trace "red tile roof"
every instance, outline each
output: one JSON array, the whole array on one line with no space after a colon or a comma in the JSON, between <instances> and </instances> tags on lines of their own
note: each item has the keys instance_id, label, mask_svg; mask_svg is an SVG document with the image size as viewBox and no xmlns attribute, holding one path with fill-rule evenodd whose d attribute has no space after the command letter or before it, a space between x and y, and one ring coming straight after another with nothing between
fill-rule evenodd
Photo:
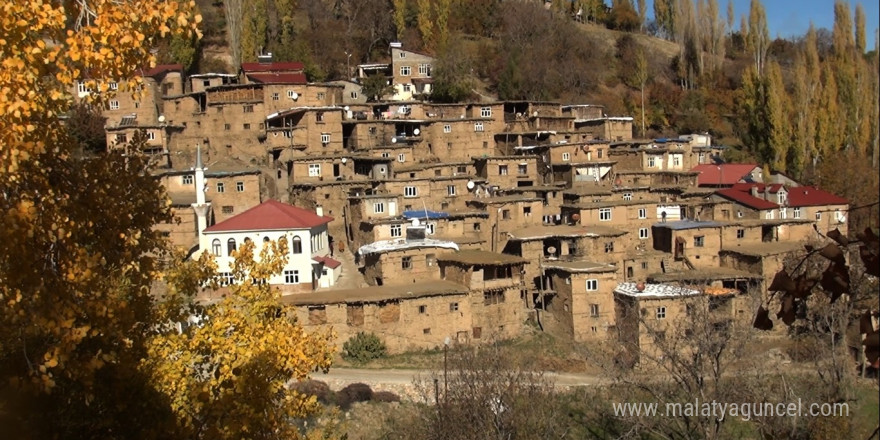
<instances>
[{"instance_id":1,"label":"red tile roof","mask_svg":"<svg viewBox=\"0 0 880 440\"><path fill-rule=\"evenodd\" d=\"M307 80L306 75L302 73L250 73L246 76L251 80L255 82L267 84L306 84Z\"/></svg>"},{"instance_id":2,"label":"red tile roof","mask_svg":"<svg viewBox=\"0 0 880 440\"><path fill-rule=\"evenodd\" d=\"M788 205L793 207L806 206L844 205L849 204L848 200L823 190L813 187L807 186L791 187L788 193Z\"/></svg>"},{"instance_id":3,"label":"red tile roof","mask_svg":"<svg viewBox=\"0 0 880 440\"><path fill-rule=\"evenodd\" d=\"M323 264L327 267L331 269L335 269L341 265L342 263L332 258L324 256L317 256L312 258L313 260Z\"/></svg>"},{"instance_id":4,"label":"red tile roof","mask_svg":"<svg viewBox=\"0 0 880 440\"><path fill-rule=\"evenodd\" d=\"M740 183L736 183L731 187L734 189L746 192L750 192L752 187L756 187L759 192L763 192L766 190L773 194L778 193L780 189L782 189L784 185L779 183L769 184L769 185L761 183L750 183L742 182Z\"/></svg>"},{"instance_id":5,"label":"red tile roof","mask_svg":"<svg viewBox=\"0 0 880 440\"><path fill-rule=\"evenodd\" d=\"M776 203L770 202L760 198L752 196L749 192L731 188L727 188L716 191L718 195L751 208L759 210L774 209L780 207Z\"/></svg>"},{"instance_id":6,"label":"red tile roof","mask_svg":"<svg viewBox=\"0 0 880 440\"><path fill-rule=\"evenodd\" d=\"M300 71L304 70L304 64L300 62L276 62L268 63L251 62L247 63L241 63L241 69L245 72L275 72L296 71Z\"/></svg>"},{"instance_id":7,"label":"red tile roof","mask_svg":"<svg viewBox=\"0 0 880 440\"><path fill-rule=\"evenodd\" d=\"M205 229L205 232L219 232L265 230L280 230L305 229L326 224L334 219L328 216L319 216L313 211L300 208L273 200L269 200L244 212Z\"/></svg>"},{"instance_id":8,"label":"red tile roof","mask_svg":"<svg viewBox=\"0 0 880 440\"><path fill-rule=\"evenodd\" d=\"M755 164L723 164L719 165L709 164L702 164L695 167L690 171L700 172L697 178L697 185L733 185L741 180L758 166Z\"/></svg>"}]
</instances>

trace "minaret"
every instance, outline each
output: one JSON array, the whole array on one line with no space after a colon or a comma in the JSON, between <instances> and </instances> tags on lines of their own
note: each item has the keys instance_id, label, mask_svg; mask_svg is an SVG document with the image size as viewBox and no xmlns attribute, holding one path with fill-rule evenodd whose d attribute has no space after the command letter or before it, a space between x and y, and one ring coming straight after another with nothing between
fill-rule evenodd
<instances>
[{"instance_id":1,"label":"minaret","mask_svg":"<svg viewBox=\"0 0 880 440\"><path fill-rule=\"evenodd\" d=\"M203 232L207 225L207 218L210 208L210 203L206 201L205 193L207 189L205 181L205 168L202 161L200 145L198 145L195 165L193 169L194 173L194 183L196 191L196 202L192 206L197 216L197 235L200 250L206 251L209 249L207 241L203 236Z\"/></svg>"}]
</instances>

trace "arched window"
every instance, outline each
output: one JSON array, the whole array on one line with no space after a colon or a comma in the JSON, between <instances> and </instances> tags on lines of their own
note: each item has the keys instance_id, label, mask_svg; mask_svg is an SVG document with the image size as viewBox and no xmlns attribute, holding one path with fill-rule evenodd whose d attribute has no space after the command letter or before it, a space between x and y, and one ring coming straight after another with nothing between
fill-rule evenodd
<instances>
[{"instance_id":1,"label":"arched window","mask_svg":"<svg viewBox=\"0 0 880 440\"><path fill-rule=\"evenodd\" d=\"M236 242L234 238L230 238L227 243L227 254L230 255L237 249L236 244Z\"/></svg>"},{"instance_id":2,"label":"arched window","mask_svg":"<svg viewBox=\"0 0 880 440\"><path fill-rule=\"evenodd\" d=\"M246 237L244 240L245 243L248 243L252 241L249 237Z\"/></svg>"},{"instance_id":3,"label":"arched window","mask_svg":"<svg viewBox=\"0 0 880 440\"><path fill-rule=\"evenodd\" d=\"M212 253L216 256L221 256L221 241L218 239L214 239L212 242Z\"/></svg>"},{"instance_id":4,"label":"arched window","mask_svg":"<svg viewBox=\"0 0 880 440\"><path fill-rule=\"evenodd\" d=\"M301 254L302 252L302 245L301 238L298 236L294 236L292 240L292 253L295 254Z\"/></svg>"},{"instance_id":5,"label":"arched window","mask_svg":"<svg viewBox=\"0 0 880 440\"><path fill-rule=\"evenodd\" d=\"M271 239L267 236L265 237L264 237L263 241L264 243L268 243L270 240Z\"/></svg>"}]
</instances>

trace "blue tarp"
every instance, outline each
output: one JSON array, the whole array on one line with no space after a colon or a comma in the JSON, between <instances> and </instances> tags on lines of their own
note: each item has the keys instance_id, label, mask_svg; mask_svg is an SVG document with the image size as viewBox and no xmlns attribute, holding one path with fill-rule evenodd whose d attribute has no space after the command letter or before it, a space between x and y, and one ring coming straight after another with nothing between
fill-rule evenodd
<instances>
[{"instance_id":1,"label":"blue tarp","mask_svg":"<svg viewBox=\"0 0 880 440\"><path fill-rule=\"evenodd\" d=\"M444 212L439 212L427 210L412 210L410 211L404 211L403 216L408 219L417 218L427 218L429 219L444 218L448 217L448 213Z\"/></svg>"}]
</instances>

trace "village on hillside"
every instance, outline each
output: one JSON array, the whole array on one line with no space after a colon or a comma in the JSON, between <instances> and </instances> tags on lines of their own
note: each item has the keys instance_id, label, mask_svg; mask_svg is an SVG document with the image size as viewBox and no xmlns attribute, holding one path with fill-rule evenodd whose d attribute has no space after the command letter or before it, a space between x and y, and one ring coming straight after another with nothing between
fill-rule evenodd
<instances>
[{"instance_id":1,"label":"village on hillside","mask_svg":"<svg viewBox=\"0 0 880 440\"><path fill-rule=\"evenodd\" d=\"M431 92L432 57L391 44L391 62L359 65L354 80L308 84L300 62L273 62L270 54L253 63L242 63L239 74L204 73L185 76L180 65L160 65L143 71L145 93L140 101L121 91L103 109L108 145L123 146L143 132L143 152L155 161L155 176L167 190L178 222L157 225L176 246L189 250L192 257L208 251L218 259L221 285L230 283L231 253L245 241L289 240L290 256L283 272L266 281L278 287L307 329L334 328L342 342L358 332L375 332L393 353L440 346L451 339L463 344L519 336L527 322L576 342L624 338L638 348L643 321L673 322L688 314L694 301L709 301L720 330L733 320L753 321L756 308L755 292L764 292L786 258L804 252L804 243L823 240L835 228L846 235L849 201L821 189L802 185L783 174L765 175L761 165L724 163L724 150L708 134L686 133L667 139L634 139L632 116L606 114L603 106L517 101L435 104L423 99ZM388 94L369 103L358 78L379 74L388 78ZM90 92L83 83L77 91L81 98Z\"/></svg>"}]
</instances>

